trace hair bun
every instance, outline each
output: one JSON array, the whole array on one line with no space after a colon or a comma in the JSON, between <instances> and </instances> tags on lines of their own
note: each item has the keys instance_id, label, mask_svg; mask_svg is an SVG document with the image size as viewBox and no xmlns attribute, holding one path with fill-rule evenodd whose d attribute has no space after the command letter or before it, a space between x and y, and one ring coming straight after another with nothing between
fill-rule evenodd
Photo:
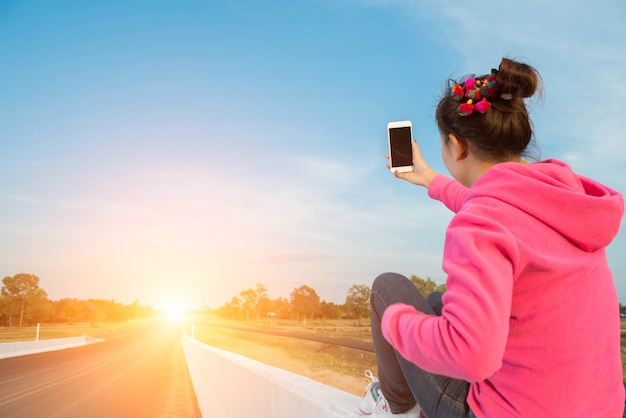
<instances>
[{"instance_id":1,"label":"hair bun","mask_svg":"<svg viewBox=\"0 0 626 418\"><path fill-rule=\"evenodd\" d=\"M496 81L496 85L499 93L506 96L504 97L520 98L524 99L533 96L541 83L541 78L538 72L531 66L527 64L517 62L507 58L503 58L500 64L499 70Z\"/></svg>"}]
</instances>

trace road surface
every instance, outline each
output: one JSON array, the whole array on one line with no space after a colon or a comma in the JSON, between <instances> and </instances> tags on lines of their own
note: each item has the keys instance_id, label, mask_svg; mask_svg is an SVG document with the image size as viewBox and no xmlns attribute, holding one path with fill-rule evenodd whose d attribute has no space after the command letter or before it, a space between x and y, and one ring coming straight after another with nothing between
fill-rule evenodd
<instances>
[{"instance_id":1,"label":"road surface","mask_svg":"<svg viewBox=\"0 0 626 418\"><path fill-rule=\"evenodd\" d=\"M6 418L61 417L147 417L179 417L200 418L200 414L186 365L180 341L180 328L176 323L156 320L139 325L124 333L107 336L106 341L83 347L0 360L0 417Z\"/></svg>"}]
</instances>

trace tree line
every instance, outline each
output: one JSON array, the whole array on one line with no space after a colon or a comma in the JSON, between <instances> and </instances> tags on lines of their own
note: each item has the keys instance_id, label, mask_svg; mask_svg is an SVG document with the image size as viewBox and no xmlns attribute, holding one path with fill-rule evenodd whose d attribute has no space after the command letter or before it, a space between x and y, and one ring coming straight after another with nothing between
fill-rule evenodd
<instances>
[{"instance_id":1,"label":"tree line","mask_svg":"<svg viewBox=\"0 0 626 418\"><path fill-rule=\"evenodd\" d=\"M86 300L78 300L74 298L66 298L55 301L49 300L46 291L39 286L40 279L34 274L20 273L13 276L7 276L2 281L3 285L0 292L0 326L27 326L39 323L106 322L112 322L153 317L156 313L151 306L141 306L137 300L132 304L127 305L111 300L92 299Z\"/></svg>"},{"instance_id":2,"label":"tree line","mask_svg":"<svg viewBox=\"0 0 626 418\"><path fill-rule=\"evenodd\" d=\"M33 274L20 273L3 278L0 294L0 326L27 326L39 323L110 322L149 318L159 313L150 306L141 306L137 300L129 305L109 300L96 299L80 300L73 298L66 298L54 301L49 299L46 291L39 286L40 278ZM257 283L255 289L244 290L222 306L214 310L221 317L248 321L263 318L292 319L303 321L322 318L332 319L347 318L360 320L369 316L369 286L362 284L352 285L348 290L344 304L323 301L313 287L303 285L293 289L288 298L280 297L274 299L268 298L268 291L263 283ZM438 285L431 278L424 279L413 275L409 278L419 291L426 297L433 291L445 291L445 285Z\"/></svg>"},{"instance_id":3,"label":"tree line","mask_svg":"<svg viewBox=\"0 0 626 418\"><path fill-rule=\"evenodd\" d=\"M149 318L159 313L150 306L143 306L136 300L128 306L113 300L92 299L80 300L73 298L65 298L55 301L49 300L46 291L39 286L40 279L34 274L20 273L13 276L8 276L3 279L0 294L0 326L27 326L39 323L110 322ZM259 282L254 289L243 290L222 306L212 311L223 318L249 321L264 318L291 319L305 321L309 319L354 319L358 321L369 316L369 286L362 284L352 285L348 290L343 304L323 301L312 287L304 285L293 289L288 298L282 297L270 300L266 286ZM410 280L425 298L434 291L445 291L445 285L439 285L431 279L412 275ZM619 304L621 317L626 317L626 305Z\"/></svg>"},{"instance_id":4,"label":"tree line","mask_svg":"<svg viewBox=\"0 0 626 418\"><path fill-rule=\"evenodd\" d=\"M242 291L236 296L215 311L220 317L248 321L252 319L271 318L300 320L306 323L307 319L337 319L344 318L357 320L361 325L361 319L369 317L369 303L370 287L364 284L354 284L348 289L344 304L338 304L322 300L314 289L306 285L295 288L289 293L289 298L279 297L275 299L270 299L265 285L259 282L254 289L247 289ZM425 298L434 291L445 291L445 285L439 285L430 278L424 279L412 274L410 280Z\"/></svg>"}]
</instances>

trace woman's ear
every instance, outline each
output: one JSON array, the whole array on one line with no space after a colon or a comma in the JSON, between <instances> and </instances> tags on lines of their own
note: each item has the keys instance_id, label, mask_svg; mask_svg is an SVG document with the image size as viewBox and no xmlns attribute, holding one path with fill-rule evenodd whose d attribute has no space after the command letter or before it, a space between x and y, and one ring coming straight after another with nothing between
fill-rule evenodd
<instances>
[{"instance_id":1,"label":"woman's ear","mask_svg":"<svg viewBox=\"0 0 626 418\"><path fill-rule=\"evenodd\" d=\"M452 133L448 135L448 136L452 144L456 157L456 161L460 161L468 157L469 154L468 149L466 142L461 140Z\"/></svg>"}]
</instances>

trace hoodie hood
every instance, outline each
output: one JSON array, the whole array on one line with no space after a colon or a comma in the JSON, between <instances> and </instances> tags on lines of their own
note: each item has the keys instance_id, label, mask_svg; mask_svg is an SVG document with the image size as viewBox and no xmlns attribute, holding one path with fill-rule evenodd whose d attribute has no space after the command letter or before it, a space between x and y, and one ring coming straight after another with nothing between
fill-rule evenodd
<instances>
[{"instance_id":1,"label":"hoodie hood","mask_svg":"<svg viewBox=\"0 0 626 418\"><path fill-rule=\"evenodd\" d=\"M575 174L568 165L560 161L551 159L530 164L510 163L497 164L482 175L468 191L467 200L477 197L491 197L516 207L553 229L582 249L590 252L607 247L617 234L624 211L624 199L621 194L591 179Z\"/></svg>"}]
</instances>

